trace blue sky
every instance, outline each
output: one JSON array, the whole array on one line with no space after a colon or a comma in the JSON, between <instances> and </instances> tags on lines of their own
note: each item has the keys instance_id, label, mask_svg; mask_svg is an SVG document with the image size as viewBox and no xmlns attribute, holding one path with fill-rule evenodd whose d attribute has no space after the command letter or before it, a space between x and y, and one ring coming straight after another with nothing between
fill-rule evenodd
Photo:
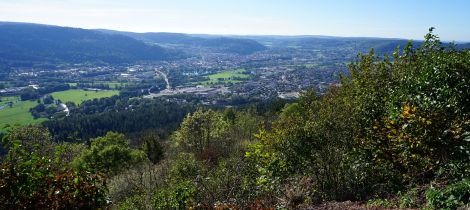
<instances>
[{"instance_id":1,"label":"blue sky","mask_svg":"<svg viewBox=\"0 0 470 210\"><path fill-rule=\"evenodd\" d=\"M464 0L321 0L165 0L0 0L0 21L9 21L30 22L87 28L102 28L141 32L174 32L220 34L264 34L287 35L317 35L387 37L415 39L421 39L429 27L433 26L437 28L437 32L443 40L470 41L470 0Z\"/></svg>"}]
</instances>

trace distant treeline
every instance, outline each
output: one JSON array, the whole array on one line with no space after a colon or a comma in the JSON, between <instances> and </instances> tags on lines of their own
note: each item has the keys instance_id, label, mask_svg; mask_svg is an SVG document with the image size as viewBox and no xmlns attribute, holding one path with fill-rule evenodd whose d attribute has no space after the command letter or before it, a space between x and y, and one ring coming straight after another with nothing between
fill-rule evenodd
<instances>
[{"instance_id":1,"label":"distant treeline","mask_svg":"<svg viewBox=\"0 0 470 210\"><path fill-rule=\"evenodd\" d=\"M53 82L54 83L48 83L41 86L37 89L30 87L23 89L20 93L20 99L24 101L25 100L34 100L38 99L43 95L59 91L64 91L70 89L70 85L61 83L57 83Z\"/></svg>"}]
</instances>

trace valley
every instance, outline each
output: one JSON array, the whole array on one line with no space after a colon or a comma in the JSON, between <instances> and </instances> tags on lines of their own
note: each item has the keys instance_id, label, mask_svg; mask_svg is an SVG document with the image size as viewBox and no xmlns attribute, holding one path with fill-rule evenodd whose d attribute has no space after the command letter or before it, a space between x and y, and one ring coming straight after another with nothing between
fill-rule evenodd
<instances>
[{"instance_id":1,"label":"valley","mask_svg":"<svg viewBox=\"0 0 470 210\"><path fill-rule=\"evenodd\" d=\"M9 30L13 33L19 33L17 41L9 40L19 44L15 51L42 57L35 51L29 51L27 46L22 43L27 35L17 29L22 27L28 30L39 30L43 33L54 32L60 33L62 42L68 40L72 36L88 36L95 37L95 41L108 48L106 36L118 42L128 41L132 50L124 48L120 49L133 55L115 54L113 60L95 55L92 62L75 62L73 56L65 54L60 57L34 61L26 66L14 57L0 59L0 74L1 86L0 93L5 96L13 96L18 97L32 87L41 88L47 85L60 83L67 86L63 88L63 92L51 93L53 97L65 102L72 102L77 105L86 100L110 96L125 92L130 93L127 97L142 97L148 99L155 97L178 97L189 94L199 95L202 104L233 106L233 101L253 101L273 98L294 99L299 97L302 92L312 88L321 93L338 83L340 75L347 75L347 64L353 60L357 53L366 53L372 48L380 54L393 52L397 46L404 47L407 41L395 39L326 37L316 36L275 36L225 36L160 33L131 33L106 30L90 30L43 26L35 24L25 24L5 23L0 25L0 30ZM149 52L157 49L173 57L154 55L159 58L155 60ZM14 113L25 116L32 103L28 102L30 106ZM33 100L43 97L45 93L37 93ZM25 123L25 117L18 117L19 122ZM8 122L16 124L14 116ZM88 55L87 51L75 51L81 53ZM88 93L83 94L83 90L92 90ZM67 45L73 51L74 45ZM143 50L151 50L148 52L139 52ZM8 112L4 108L1 113Z\"/></svg>"},{"instance_id":2,"label":"valley","mask_svg":"<svg viewBox=\"0 0 470 210\"><path fill-rule=\"evenodd\" d=\"M470 207L470 181L470 43L441 41L431 26L423 40L408 41L404 39L305 35L222 35L156 32L132 32L103 29L89 29L16 22L0 22L0 209L379 209L460 209Z\"/></svg>"}]
</instances>

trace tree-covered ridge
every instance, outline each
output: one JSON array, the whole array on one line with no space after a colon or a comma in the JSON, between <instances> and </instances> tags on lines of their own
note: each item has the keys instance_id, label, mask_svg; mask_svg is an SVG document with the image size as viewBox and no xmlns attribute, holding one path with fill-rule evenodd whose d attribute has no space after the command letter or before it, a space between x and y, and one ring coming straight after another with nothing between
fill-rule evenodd
<instances>
[{"instance_id":1,"label":"tree-covered ridge","mask_svg":"<svg viewBox=\"0 0 470 210\"><path fill-rule=\"evenodd\" d=\"M226 36L196 35L176 33L167 33L163 32L155 33L150 32L148 33L141 33L127 32L108 30L99 30L99 31L110 34L118 34L127 36L150 43L155 43L161 45L166 45L183 49L193 47L207 50L211 52L222 53L228 53L246 55L265 50L268 48L252 39Z\"/></svg>"},{"instance_id":2,"label":"tree-covered ridge","mask_svg":"<svg viewBox=\"0 0 470 210\"><path fill-rule=\"evenodd\" d=\"M183 53L169 50L155 45L151 46L142 42L126 36L105 34L97 31L75 28L52 26L35 24L13 23L0 23L0 62L12 65L17 65L34 62L67 63L75 63L90 62L116 64L117 63L131 63L144 60L161 60L172 59L184 56Z\"/></svg>"}]
</instances>

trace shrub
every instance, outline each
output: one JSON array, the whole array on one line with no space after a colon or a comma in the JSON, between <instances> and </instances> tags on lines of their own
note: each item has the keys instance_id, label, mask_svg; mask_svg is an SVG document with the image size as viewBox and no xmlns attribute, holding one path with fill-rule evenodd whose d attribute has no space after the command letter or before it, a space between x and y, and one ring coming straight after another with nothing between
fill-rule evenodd
<instances>
[{"instance_id":1,"label":"shrub","mask_svg":"<svg viewBox=\"0 0 470 210\"><path fill-rule=\"evenodd\" d=\"M414 188L409 190L405 193L401 194L400 192L398 193L399 199L399 207L402 208L415 208L419 207L420 201L418 189Z\"/></svg>"},{"instance_id":2,"label":"shrub","mask_svg":"<svg viewBox=\"0 0 470 210\"><path fill-rule=\"evenodd\" d=\"M145 160L145 153L140 150L130 148L128 140L121 134L112 132L108 132L105 136L92 139L90 148L83 151L81 155L74 160L74 164L78 167L82 167L99 172L102 172L111 175L115 174Z\"/></svg>"},{"instance_id":3,"label":"shrub","mask_svg":"<svg viewBox=\"0 0 470 210\"><path fill-rule=\"evenodd\" d=\"M428 207L435 209L455 209L463 206L470 203L470 180L464 180L451 184L441 189L436 189L438 188L432 186L427 190L425 194Z\"/></svg>"},{"instance_id":4,"label":"shrub","mask_svg":"<svg viewBox=\"0 0 470 210\"><path fill-rule=\"evenodd\" d=\"M367 201L367 206L370 207L379 207L390 208L394 207L394 206L393 202L387 199L372 199Z\"/></svg>"},{"instance_id":5,"label":"shrub","mask_svg":"<svg viewBox=\"0 0 470 210\"><path fill-rule=\"evenodd\" d=\"M184 209L195 206L194 197L195 192L196 194L196 188L193 182L189 180L183 180L185 181L180 181L176 183L172 183L170 187L161 188L157 190L154 196L154 207L157 209Z\"/></svg>"},{"instance_id":6,"label":"shrub","mask_svg":"<svg viewBox=\"0 0 470 210\"><path fill-rule=\"evenodd\" d=\"M100 174L94 174L84 170L76 170L60 165L62 161L56 161L60 156L60 152L55 151L48 131L40 127L30 126L24 128L14 129L3 138L4 146L8 149L8 153L0 165L0 202L5 209L70 209L74 208L85 209L96 209L106 206L106 200L105 198L107 190L104 176Z\"/></svg>"}]
</instances>

